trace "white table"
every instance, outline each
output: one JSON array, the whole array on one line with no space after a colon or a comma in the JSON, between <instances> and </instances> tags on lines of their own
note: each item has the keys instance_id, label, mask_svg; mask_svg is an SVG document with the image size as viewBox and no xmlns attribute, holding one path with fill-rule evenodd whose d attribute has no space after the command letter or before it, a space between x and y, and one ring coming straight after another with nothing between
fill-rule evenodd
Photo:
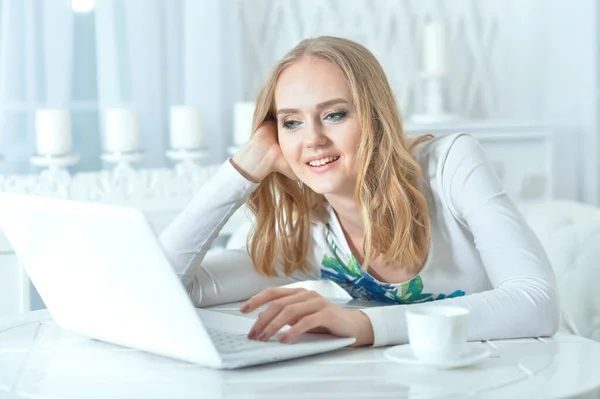
<instances>
[{"instance_id":1,"label":"white table","mask_svg":"<svg viewBox=\"0 0 600 399\"><path fill-rule=\"evenodd\" d=\"M364 397L373 398L464 397L473 396L487 398L550 398L565 397L600 398L600 343L571 335L559 335L550 339L524 339L475 343L492 349L492 357L472 367L441 371L418 367L410 367L392 362L383 355L385 348L348 348L335 352L306 358L237 370L212 370L149 354L96 341L61 329L53 321L46 310L28 313L0 324L0 398L205 398L349 398ZM219 311L238 314L236 304L214 307Z\"/></svg>"}]
</instances>

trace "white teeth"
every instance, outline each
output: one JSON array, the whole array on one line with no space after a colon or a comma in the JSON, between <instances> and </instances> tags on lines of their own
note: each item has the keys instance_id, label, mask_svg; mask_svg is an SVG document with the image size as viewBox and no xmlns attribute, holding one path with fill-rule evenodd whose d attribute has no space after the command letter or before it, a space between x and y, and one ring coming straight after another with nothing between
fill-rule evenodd
<instances>
[{"instance_id":1,"label":"white teeth","mask_svg":"<svg viewBox=\"0 0 600 399\"><path fill-rule=\"evenodd\" d=\"M334 161L338 159L340 157L338 156L334 157L327 157L317 160L310 161L309 164L312 166L320 166Z\"/></svg>"}]
</instances>

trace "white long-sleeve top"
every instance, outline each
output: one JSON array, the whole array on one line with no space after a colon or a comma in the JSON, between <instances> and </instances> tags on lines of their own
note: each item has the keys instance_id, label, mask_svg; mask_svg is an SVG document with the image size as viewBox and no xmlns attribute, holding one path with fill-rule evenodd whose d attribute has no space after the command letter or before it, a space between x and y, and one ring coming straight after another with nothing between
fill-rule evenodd
<instances>
[{"instance_id":1,"label":"white long-sleeve top","mask_svg":"<svg viewBox=\"0 0 600 399\"><path fill-rule=\"evenodd\" d=\"M311 243L307 257L309 273L297 272L285 277L281 263L276 265L281 277L271 278L262 276L255 270L251 259L245 248L224 251L206 256L212 242L232 214L242 205L258 185L246 179L227 161L161 235L162 244L195 305L199 307L244 300L271 286L306 280L324 279L333 280L354 297L387 303L392 306L370 307L362 310L370 319L374 332L374 346L407 343L408 339L404 311L411 306L434 306L449 304L463 306L470 311L468 334L469 340L548 336L557 332L560 318L555 277L541 244L505 192L482 148L474 138L466 134L455 134L438 138L419 144L413 152L423 171L421 190L427 202L431 229L430 249L426 263L420 273L409 281L393 284L378 281L362 269L352 254L335 214L329 206L327 220L314 220L311 224Z\"/></svg>"}]
</instances>

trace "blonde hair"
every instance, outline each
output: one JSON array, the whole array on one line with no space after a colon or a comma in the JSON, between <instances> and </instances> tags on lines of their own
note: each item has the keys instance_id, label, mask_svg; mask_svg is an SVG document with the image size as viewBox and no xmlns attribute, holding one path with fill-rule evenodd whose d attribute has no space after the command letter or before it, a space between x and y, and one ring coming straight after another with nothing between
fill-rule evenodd
<instances>
[{"instance_id":1,"label":"blonde hair","mask_svg":"<svg viewBox=\"0 0 600 399\"><path fill-rule=\"evenodd\" d=\"M253 124L255 130L265 121L276 121L274 93L278 78L284 69L302 57L311 57L329 62L338 68L346 77L363 133L357 150L358 174L355 191L355 198L364 225L363 258L362 267L367 271L370 261L382 254L386 266L414 270L423 265L428 254L430 232L426 201L417 187L422 171L410 152L413 146L429 138L420 137L409 146L403 133L401 120L393 94L382 67L370 51L357 43L343 38L324 36L302 41L276 64L257 98ZM285 275L289 275L297 270L307 271L306 257L311 239L310 221L323 212L324 197L306 186L278 173L273 173L264 179L249 198L247 204L257 219L248 241L249 252L257 270L264 276L276 276L275 263L278 257L283 262Z\"/></svg>"}]
</instances>

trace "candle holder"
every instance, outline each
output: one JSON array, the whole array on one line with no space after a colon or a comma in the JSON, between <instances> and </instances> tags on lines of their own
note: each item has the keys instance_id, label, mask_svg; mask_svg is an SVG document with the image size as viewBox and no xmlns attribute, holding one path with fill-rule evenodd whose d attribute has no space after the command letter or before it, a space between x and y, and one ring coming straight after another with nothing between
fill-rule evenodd
<instances>
[{"instance_id":1,"label":"candle holder","mask_svg":"<svg viewBox=\"0 0 600 399\"><path fill-rule=\"evenodd\" d=\"M167 150L166 155L169 159L176 162L173 168L176 174L180 176L187 176L191 178L196 174L200 168L198 161L204 158L208 155L208 149L204 147L194 150L187 150L183 149L179 150Z\"/></svg>"},{"instance_id":2,"label":"candle holder","mask_svg":"<svg viewBox=\"0 0 600 399\"><path fill-rule=\"evenodd\" d=\"M130 152L117 152L105 152L100 155L101 160L115 165L111 171L104 171L99 178L99 186L104 198L121 198L129 200L137 198L143 198L144 194L144 185L140 178L140 174L131 164L141 161L144 157L144 153L140 151Z\"/></svg>"},{"instance_id":3,"label":"candle holder","mask_svg":"<svg viewBox=\"0 0 600 399\"><path fill-rule=\"evenodd\" d=\"M69 194L69 189L71 181L71 175L67 168L78 163L80 158L77 154L73 153L62 155L35 155L30 158L30 163L37 167L45 168L40 174L37 180L37 185L33 191L39 195L67 198Z\"/></svg>"},{"instance_id":4,"label":"candle holder","mask_svg":"<svg viewBox=\"0 0 600 399\"><path fill-rule=\"evenodd\" d=\"M131 164L141 161L144 157L144 153L139 151L135 152L105 152L100 155L101 160L115 165L115 169L120 168L132 168Z\"/></svg>"},{"instance_id":5,"label":"candle holder","mask_svg":"<svg viewBox=\"0 0 600 399\"><path fill-rule=\"evenodd\" d=\"M113 178L117 181L127 181L136 177L136 171L132 164L141 161L144 156L143 152L105 152L100 155L101 160L115 165L112 170Z\"/></svg>"},{"instance_id":6,"label":"candle holder","mask_svg":"<svg viewBox=\"0 0 600 399\"><path fill-rule=\"evenodd\" d=\"M61 169L65 169L78 163L80 158L77 154L73 153L62 155L35 155L30 158L30 163L35 166L55 170Z\"/></svg>"},{"instance_id":7,"label":"candle holder","mask_svg":"<svg viewBox=\"0 0 600 399\"><path fill-rule=\"evenodd\" d=\"M413 114L409 119L410 123L425 124L442 123L456 120L461 118L459 115L446 112L445 109L443 94L443 89L444 75L438 74L428 74L424 73L420 76L424 84L424 112L422 113Z\"/></svg>"},{"instance_id":8,"label":"candle holder","mask_svg":"<svg viewBox=\"0 0 600 399\"><path fill-rule=\"evenodd\" d=\"M173 149L166 151L166 155L170 160L182 162L192 162L197 161L203 158L208 154L208 149L205 147L203 147L198 149L192 150L181 149L177 150Z\"/></svg>"}]
</instances>

